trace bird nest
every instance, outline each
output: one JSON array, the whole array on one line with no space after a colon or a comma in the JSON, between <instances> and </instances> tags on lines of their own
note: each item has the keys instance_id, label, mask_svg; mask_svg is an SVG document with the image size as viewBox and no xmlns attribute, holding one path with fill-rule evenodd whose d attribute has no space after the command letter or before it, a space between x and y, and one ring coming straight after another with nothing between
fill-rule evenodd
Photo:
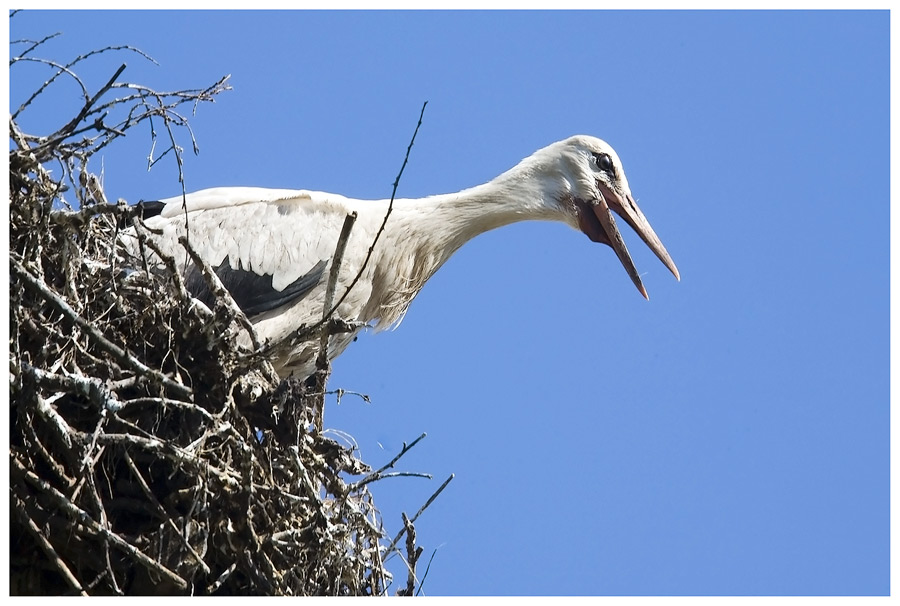
<instances>
[{"instance_id":1,"label":"bird nest","mask_svg":"<svg viewBox=\"0 0 900 606\"><path fill-rule=\"evenodd\" d=\"M398 593L412 593L416 580L415 563L421 553L409 518L393 541L388 543L368 486L388 474L364 464L351 446L330 438L320 428L325 382L280 381L266 357L238 344L247 322L225 295L210 310L189 296L177 271L152 272L124 257L117 237L121 229L137 220L140 207L107 203L97 179L86 170L89 156L142 119L156 118L170 135L181 117L173 110L178 104L205 101L227 88L224 78L211 88L167 95L142 91L124 122L108 127L103 118L120 101L99 103L122 70L101 91L88 96L76 116L52 136L26 136L11 118L10 189L10 581L12 594L195 594L384 595L392 581L384 562L405 532L409 582ZM55 179L46 168L52 161L64 174ZM66 187L78 204L65 204Z\"/></svg>"}]
</instances>

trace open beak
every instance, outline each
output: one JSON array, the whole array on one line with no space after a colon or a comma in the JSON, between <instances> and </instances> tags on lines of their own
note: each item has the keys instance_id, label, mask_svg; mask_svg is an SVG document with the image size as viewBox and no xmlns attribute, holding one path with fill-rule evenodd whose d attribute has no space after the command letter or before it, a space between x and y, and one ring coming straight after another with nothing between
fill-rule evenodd
<instances>
[{"instance_id":1,"label":"open beak","mask_svg":"<svg viewBox=\"0 0 900 606\"><path fill-rule=\"evenodd\" d=\"M577 200L580 227L591 240L609 245L613 249L637 288L645 298L649 299L648 295L616 224L612 210L627 222L679 281L680 277L677 267L630 194L622 196L602 183L598 182L601 195L598 200L587 202Z\"/></svg>"}]
</instances>

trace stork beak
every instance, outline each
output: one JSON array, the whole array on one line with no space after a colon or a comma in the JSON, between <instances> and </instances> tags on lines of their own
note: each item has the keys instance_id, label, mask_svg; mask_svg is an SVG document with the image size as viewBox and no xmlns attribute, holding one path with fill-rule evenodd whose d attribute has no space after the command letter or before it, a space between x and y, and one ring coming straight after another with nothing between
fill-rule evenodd
<instances>
[{"instance_id":1,"label":"stork beak","mask_svg":"<svg viewBox=\"0 0 900 606\"><path fill-rule=\"evenodd\" d=\"M593 216L589 216L588 204L580 204L579 222L583 231L593 240L609 245L614 251L634 283L643 296L649 298L616 223L612 210L627 222L678 280L680 280L679 272L666 249L629 193L622 196L602 183L597 182L601 193L598 200L591 201L590 206ZM597 222L591 221L595 217Z\"/></svg>"}]
</instances>

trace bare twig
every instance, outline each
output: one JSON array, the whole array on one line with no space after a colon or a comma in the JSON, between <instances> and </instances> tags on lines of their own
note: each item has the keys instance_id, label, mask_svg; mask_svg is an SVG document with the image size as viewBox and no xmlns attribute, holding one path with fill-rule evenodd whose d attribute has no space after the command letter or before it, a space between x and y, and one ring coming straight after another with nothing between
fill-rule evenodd
<instances>
[{"instance_id":1,"label":"bare twig","mask_svg":"<svg viewBox=\"0 0 900 606\"><path fill-rule=\"evenodd\" d=\"M400 185L400 178L403 174L418 133L425 113L425 108L428 104L428 100L422 104L422 109L419 113L419 120L407 147L403 162L395 179L388 207L362 264L338 301L332 305L325 304L322 319L311 326L301 326L285 338L282 342L294 343L305 340L313 335L321 335L320 331L323 325L329 322L333 317L335 313L359 281L368 265L377 244L394 209L394 200L397 195L397 189ZM270 352L277 348L279 344L272 344L265 349ZM349 328L356 329L357 325ZM344 227L348 225L345 220ZM339 241L337 246L341 246Z\"/></svg>"},{"instance_id":2,"label":"bare twig","mask_svg":"<svg viewBox=\"0 0 900 606\"><path fill-rule=\"evenodd\" d=\"M69 69L69 66L65 66L53 61L41 58L25 57L20 57L12 59L11 64L20 61L34 62L48 65L58 69L57 73L47 81L24 102L20 106L11 116L13 120L17 119L19 116L30 104L39 95L62 74L67 74L79 85L86 100L89 98L87 88L83 82L74 72Z\"/></svg>"},{"instance_id":3,"label":"bare twig","mask_svg":"<svg viewBox=\"0 0 900 606\"><path fill-rule=\"evenodd\" d=\"M103 87L87 100L81 111L53 135L42 144L41 147L46 147L55 145L60 141L71 135L75 131L75 127L83 120L97 100L107 92L112 87L116 80L126 68L126 64L123 63L116 71Z\"/></svg>"},{"instance_id":4,"label":"bare twig","mask_svg":"<svg viewBox=\"0 0 900 606\"><path fill-rule=\"evenodd\" d=\"M416 593L417 596L421 594L426 579L432 563L436 554L437 550L433 550L428 562L426 569L421 578L419 582L419 587Z\"/></svg>"},{"instance_id":5,"label":"bare twig","mask_svg":"<svg viewBox=\"0 0 900 606\"><path fill-rule=\"evenodd\" d=\"M416 578L416 566L419 558L424 550L421 546L416 547L416 532L412 522L405 513L401 513L402 520L406 531L406 540L407 556L406 560L408 569L407 585L405 589L398 593L399 595L412 596L415 590Z\"/></svg>"},{"instance_id":6,"label":"bare twig","mask_svg":"<svg viewBox=\"0 0 900 606\"><path fill-rule=\"evenodd\" d=\"M11 45L18 44L31 44L28 48L23 51L16 57L11 58L9 62L10 66L18 60L27 55L32 51L49 40L61 35L60 31L55 33L48 35L38 41L22 39L18 40L14 40L10 42Z\"/></svg>"},{"instance_id":7,"label":"bare twig","mask_svg":"<svg viewBox=\"0 0 900 606\"><path fill-rule=\"evenodd\" d=\"M349 236L357 217L357 212L352 212L346 216L338 239L329 274L324 303L323 308L323 316L322 321L327 323L327 321L336 308L332 309L333 300L341 265ZM323 329L320 353L320 359L327 359L327 351L328 331Z\"/></svg>"},{"instance_id":8,"label":"bare twig","mask_svg":"<svg viewBox=\"0 0 900 606\"><path fill-rule=\"evenodd\" d=\"M237 562L234 562L224 571L210 587L207 592L209 594L214 594L225 582L228 578L235 570L237 566Z\"/></svg>"},{"instance_id":9,"label":"bare twig","mask_svg":"<svg viewBox=\"0 0 900 606\"><path fill-rule=\"evenodd\" d=\"M353 484L354 488L358 488L384 477L383 474L386 470L392 468L397 461L423 439L428 435L424 432L409 444L404 443L400 452L386 464L355 483Z\"/></svg>"},{"instance_id":10,"label":"bare twig","mask_svg":"<svg viewBox=\"0 0 900 606\"><path fill-rule=\"evenodd\" d=\"M79 227L86 224L100 215L112 215L118 218L124 218L130 222L132 217L139 216L141 210L138 205L132 206L113 204L104 204L100 203L84 207L77 211L57 211L50 214L50 221L58 225L65 225L73 227Z\"/></svg>"},{"instance_id":11,"label":"bare twig","mask_svg":"<svg viewBox=\"0 0 900 606\"><path fill-rule=\"evenodd\" d=\"M358 397L368 404L372 403L369 395L360 392L342 389L343 388L339 388L332 391L327 391L325 395L336 395L336 403L339 405L344 395L352 395Z\"/></svg>"},{"instance_id":12,"label":"bare twig","mask_svg":"<svg viewBox=\"0 0 900 606\"><path fill-rule=\"evenodd\" d=\"M434 501L446 487L455 476L455 474L451 474L444 482L417 512L411 519L411 522L415 522L418 518ZM406 531L405 526L395 537L385 551L385 554L390 554L396 547L397 542L400 540Z\"/></svg>"},{"instance_id":13,"label":"bare twig","mask_svg":"<svg viewBox=\"0 0 900 606\"><path fill-rule=\"evenodd\" d=\"M330 372L328 349L329 341L332 334L332 325L329 321L329 315L334 312L331 307L338 278L347 242L351 231L357 217L357 212L351 212L345 217L332 260L326 290L319 338L320 342L316 362L315 383L315 426L321 433L324 422L324 410L325 388Z\"/></svg>"},{"instance_id":14,"label":"bare twig","mask_svg":"<svg viewBox=\"0 0 900 606\"><path fill-rule=\"evenodd\" d=\"M281 341L285 343L294 343L304 341L314 335L321 335L322 326L334 319L334 314L358 282L366 268L383 231L392 212L395 198L400 179L408 162L409 156L417 134L422 122L427 101L422 106L417 124L409 144L400 170L394 181L390 201L384 218L368 250L365 258L359 270L336 303L324 306L325 311L321 320L310 326L301 326ZM282 344L271 344L258 353L267 355L279 348ZM363 326L352 323L348 323L344 330L349 332Z\"/></svg>"}]
</instances>

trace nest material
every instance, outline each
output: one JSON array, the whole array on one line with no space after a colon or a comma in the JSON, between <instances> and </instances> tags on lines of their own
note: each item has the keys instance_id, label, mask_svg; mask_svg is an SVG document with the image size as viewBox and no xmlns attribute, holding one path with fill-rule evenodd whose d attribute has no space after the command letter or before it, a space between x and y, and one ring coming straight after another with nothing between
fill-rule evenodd
<instances>
[{"instance_id":1,"label":"nest material","mask_svg":"<svg viewBox=\"0 0 900 606\"><path fill-rule=\"evenodd\" d=\"M385 593L391 579L382 561L406 531L410 581L399 593L412 593L418 556L412 522L405 517L402 533L385 547L383 528L368 487L387 467L374 472L352 450L320 433L324 382L279 381L267 359L237 345L247 321L229 300L218 300L212 312L189 297L177 272L151 272L124 257L116 235L139 211L124 204L107 204L97 179L85 169L90 155L137 121L107 128L93 112L106 85L61 131L50 137L25 136L11 119L10 186L10 571L11 594L197 594L376 595ZM67 209L62 197L67 177L77 194L78 210ZM171 134L171 108L162 105L155 115ZM87 147L79 136L93 120L97 135ZM51 161L64 168L64 178L53 178L45 166ZM178 98L196 103L208 89Z\"/></svg>"},{"instance_id":2,"label":"nest material","mask_svg":"<svg viewBox=\"0 0 900 606\"><path fill-rule=\"evenodd\" d=\"M351 451L315 430L312 403L318 399L305 384L289 380L279 384L266 360L249 357L235 343L240 329L227 313L210 313L185 294L174 275L157 276L123 267L115 247L119 213L100 213L84 223L74 214L51 210L53 184L34 183L11 193L11 387L12 589L14 593L157 593L378 594L386 584L378 544L383 535L367 488L354 489L341 476L371 471Z\"/></svg>"}]
</instances>

